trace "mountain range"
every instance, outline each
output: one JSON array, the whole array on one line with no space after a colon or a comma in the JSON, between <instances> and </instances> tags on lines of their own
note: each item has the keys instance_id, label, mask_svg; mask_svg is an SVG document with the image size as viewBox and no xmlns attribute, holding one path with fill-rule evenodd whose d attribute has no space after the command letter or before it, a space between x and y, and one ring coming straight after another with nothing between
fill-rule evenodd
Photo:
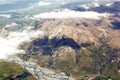
<instances>
[{"instance_id":1,"label":"mountain range","mask_svg":"<svg viewBox=\"0 0 120 80\"><path fill-rule=\"evenodd\" d=\"M119 80L120 78L120 32L120 1L118 0L115 1L111 0L102 0L104 1L96 0L93 1L89 0L66 0L68 1L62 0L10 0L8 1L4 0L0 0L0 58L0 68L2 71L0 74L0 80L58 80L114 80ZM17 69L21 69L21 72L16 70Z\"/></svg>"}]
</instances>

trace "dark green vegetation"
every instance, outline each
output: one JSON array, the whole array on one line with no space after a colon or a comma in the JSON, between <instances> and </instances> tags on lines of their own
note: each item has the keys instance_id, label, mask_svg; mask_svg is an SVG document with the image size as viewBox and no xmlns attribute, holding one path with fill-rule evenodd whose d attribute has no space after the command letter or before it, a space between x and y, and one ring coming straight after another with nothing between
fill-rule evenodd
<instances>
[{"instance_id":1,"label":"dark green vegetation","mask_svg":"<svg viewBox=\"0 0 120 80\"><path fill-rule=\"evenodd\" d=\"M3 62L0 62L0 80L35 80L35 78L31 75L33 74L31 74L20 66L14 63L5 62L1 61Z\"/></svg>"},{"instance_id":2,"label":"dark green vegetation","mask_svg":"<svg viewBox=\"0 0 120 80\"><path fill-rule=\"evenodd\" d=\"M98 77L94 77L96 78L92 80L108 80L108 79L112 80L116 80L117 79L109 76L96 76Z\"/></svg>"},{"instance_id":3,"label":"dark green vegetation","mask_svg":"<svg viewBox=\"0 0 120 80\"><path fill-rule=\"evenodd\" d=\"M102 44L98 46L97 46L90 44L84 44L78 45L77 43L75 44L74 40L65 38L61 39L52 39L52 41L47 39L44 40L43 38L42 40L40 39L36 40L32 43L28 49L29 49L27 53L23 58L26 59L33 58L38 60L38 64L40 64L40 66L50 68L58 71L62 71L66 73L68 76L72 76L77 79L80 78L80 80L82 76L89 76L94 75L92 76L100 75L99 76L95 78L95 80L104 80L108 79L107 76L110 76L108 77L114 79L112 80L120 79L120 74L118 71L120 68L120 63L118 60L118 55L119 49L114 49L110 47L106 44ZM101 75L104 75L105 77L106 78L102 77L98 77ZM31 51L33 52L28 52Z\"/></svg>"}]
</instances>

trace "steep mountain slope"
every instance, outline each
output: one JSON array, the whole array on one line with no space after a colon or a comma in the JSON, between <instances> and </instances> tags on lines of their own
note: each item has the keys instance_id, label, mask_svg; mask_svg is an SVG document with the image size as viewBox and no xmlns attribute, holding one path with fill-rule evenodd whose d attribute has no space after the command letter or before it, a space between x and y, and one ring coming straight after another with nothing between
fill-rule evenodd
<instances>
[{"instance_id":1,"label":"steep mountain slope","mask_svg":"<svg viewBox=\"0 0 120 80\"><path fill-rule=\"evenodd\" d=\"M98 0L95 0L95 3L87 4L93 1L89 0L74 0L76 1L71 0L67 0L68 2L64 0L60 1L52 0L26 0L20 1L21 3L16 3L16 0L13 6L11 1L6 8L7 10L9 9L10 11L3 11L1 7L0 22L0 27L1 25L0 32L0 59L3 59L13 63L0 62L0 78L3 80L4 77L8 79L16 80L17 79L23 80L30 76L30 80L34 79L30 73L31 73L35 76L36 80L110 80L119 80L120 78L120 33L120 1L113 2L112 0L110 4L106 4L106 0L97 3ZM21 67L16 69L16 63L23 67ZM27 69L29 72L22 72L21 73L22 68L23 70ZM13 8L11 9L7 8L11 5ZM21 6L22 3L29 4ZM17 6L14 11L13 7ZM30 4L34 1L34 4ZM8 3L2 6L7 5ZM19 6L15 4L21 5ZM25 6L29 6L25 8Z\"/></svg>"},{"instance_id":2,"label":"steep mountain slope","mask_svg":"<svg viewBox=\"0 0 120 80\"><path fill-rule=\"evenodd\" d=\"M35 80L34 76L25 69L20 66L20 65L13 63L8 62L0 61L0 80Z\"/></svg>"},{"instance_id":3,"label":"steep mountain slope","mask_svg":"<svg viewBox=\"0 0 120 80\"><path fill-rule=\"evenodd\" d=\"M120 52L120 43L119 45L120 37L119 23L119 19L120 20L118 16L110 16L109 18L107 17L102 17L98 20L94 19L78 18L58 19L42 19L40 24L39 25L35 27L35 29L44 31L46 34L44 37L36 39L30 44L26 53L22 58L25 60L29 60L34 59L32 60L37 60L37 63L41 65L43 67L45 67L57 70L63 71L67 74L76 77L81 80L83 78L84 80L92 77L94 78L96 74L108 76L112 77L110 78L116 77L116 80L120 78L119 74L120 74L119 70L120 70L119 66L120 60L120 56L119 58ZM89 77L83 77L81 76L86 76L85 75ZM110 68L110 66L114 66Z\"/></svg>"}]
</instances>

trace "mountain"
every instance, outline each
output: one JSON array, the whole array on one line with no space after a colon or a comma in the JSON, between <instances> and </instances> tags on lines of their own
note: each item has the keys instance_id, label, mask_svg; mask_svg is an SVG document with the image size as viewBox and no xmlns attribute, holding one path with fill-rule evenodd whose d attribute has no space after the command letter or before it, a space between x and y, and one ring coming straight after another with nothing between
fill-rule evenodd
<instances>
[{"instance_id":1,"label":"mountain","mask_svg":"<svg viewBox=\"0 0 120 80\"><path fill-rule=\"evenodd\" d=\"M120 80L120 43L119 45L120 39L120 11L119 9L120 1L106 0L101 1L97 0L93 1L89 0L66 0L68 1L62 0L12 0L8 1L4 0L0 0L0 54L0 58L2 62L0 64L0 68L3 72L0 73L1 74L0 79L2 80L3 76L8 78L12 78L14 80L18 79L23 80L30 77L34 76L36 80L109 80L107 79L114 80ZM16 73L11 73L15 70L14 72L19 72L15 66L17 63L21 70L25 70L25 75L24 72L18 74ZM4 75L4 70L7 75ZM29 80L35 80L30 78ZM6 70L3 68L7 68Z\"/></svg>"},{"instance_id":2,"label":"mountain","mask_svg":"<svg viewBox=\"0 0 120 80\"><path fill-rule=\"evenodd\" d=\"M37 60L37 63L42 66L44 67L48 67L53 69L63 71L67 74L77 77L77 78L80 77L79 79L83 79L79 76L92 75L87 78L89 78L96 74L108 75L112 78L112 77L116 77L116 79L119 79L119 61L120 47L119 43L120 39L120 34L119 36L120 31L115 24L120 20L118 17L119 16L112 16L108 18L104 17L102 17L99 19L98 20L94 19L75 18L61 19L43 19L41 23L34 29L39 30L41 30L45 32L46 34L44 37L33 40L31 44L29 46L26 51L26 54L21 57L25 60L31 60L29 59ZM109 69L110 66L114 66L113 67ZM115 70L115 74L114 72Z\"/></svg>"},{"instance_id":3,"label":"mountain","mask_svg":"<svg viewBox=\"0 0 120 80\"><path fill-rule=\"evenodd\" d=\"M14 63L4 62L5 61L0 61L0 80L20 80L18 79L22 80L20 79L25 80L23 79L28 80L35 80L34 76L26 70L19 65Z\"/></svg>"}]
</instances>

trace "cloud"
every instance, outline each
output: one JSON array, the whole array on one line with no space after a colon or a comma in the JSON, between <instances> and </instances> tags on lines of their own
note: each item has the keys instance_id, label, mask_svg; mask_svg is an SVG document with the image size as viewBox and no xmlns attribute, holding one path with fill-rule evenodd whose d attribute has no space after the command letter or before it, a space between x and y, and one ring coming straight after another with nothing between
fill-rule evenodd
<instances>
[{"instance_id":1,"label":"cloud","mask_svg":"<svg viewBox=\"0 0 120 80\"><path fill-rule=\"evenodd\" d=\"M109 7L113 5L113 2L109 3L106 4L104 5Z\"/></svg>"},{"instance_id":2,"label":"cloud","mask_svg":"<svg viewBox=\"0 0 120 80\"><path fill-rule=\"evenodd\" d=\"M38 2L37 2L33 4L30 4L32 5L27 8L29 9L33 9L38 7L45 6L52 4L54 2L49 2L45 1L47 2L40 1Z\"/></svg>"},{"instance_id":3,"label":"cloud","mask_svg":"<svg viewBox=\"0 0 120 80\"><path fill-rule=\"evenodd\" d=\"M19 1L23 1L21 0L0 0L0 4L9 4L14 3Z\"/></svg>"},{"instance_id":4,"label":"cloud","mask_svg":"<svg viewBox=\"0 0 120 80\"><path fill-rule=\"evenodd\" d=\"M85 9L89 9L90 7L86 4L82 4L84 5L79 5L79 7L81 7Z\"/></svg>"},{"instance_id":5,"label":"cloud","mask_svg":"<svg viewBox=\"0 0 120 80\"><path fill-rule=\"evenodd\" d=\"M79 12L81 11L75 11L66 9L61 11L56 11L45 13L38 14L34 16L33 15L33 19L40 19L41 18L45 19L49 18L47 19L56 18L60 19L63 18L84 18L95 19L99 19L101 17L106 17L110 14L104 13L99 13L91 11Z\"/></svg>"},{"instance_id":6,"label":"cloud","mask_svg":"<svg viewBox=\"0 0 120 80\"><path fill-rule=\"evenodd\" d=\"M43 33L45 32L39 31L35 31L31 30L31 31L24 30L23 32L11 32L7 35L9 36L5 38L1 37L0 38L0 59L5 59L9 57L10 56L14 55L18 53L23 53L26 51L19 49L18 49L21 43L26 42L30 42L33 40L31 39L37 38L45 34Z\"/></svg>"},{"instance_id":7,"label":"cloud","mask_svg":"<svg viewBox=\"0 0 120 80\"><path fill-rule=\"evenodd\" d=\"M0 16L6 18L10 18L11 16L11 14L0 14Z\"/></svg>"},{"instance_id":8,"label":"cloud","mask_svg":"<svg viewBox=\"0 0 120 80\"><path fill-rule=\"evenodd\" d=\"M41 1L36 4L39 6L43 6L52 4L52 2L41 2Z\"/></svg>"},{"instance_id":9,"label":"cloud","mask_svg":"<svg viewBox=\"0 0 120 80\"><path fill-rule=\"evenodd\" d=\"M4 27L7 28L15 26L19 26L18 25L17 23L11 23L9 24L8 24Z\"/></svg>"}]
</instances>

